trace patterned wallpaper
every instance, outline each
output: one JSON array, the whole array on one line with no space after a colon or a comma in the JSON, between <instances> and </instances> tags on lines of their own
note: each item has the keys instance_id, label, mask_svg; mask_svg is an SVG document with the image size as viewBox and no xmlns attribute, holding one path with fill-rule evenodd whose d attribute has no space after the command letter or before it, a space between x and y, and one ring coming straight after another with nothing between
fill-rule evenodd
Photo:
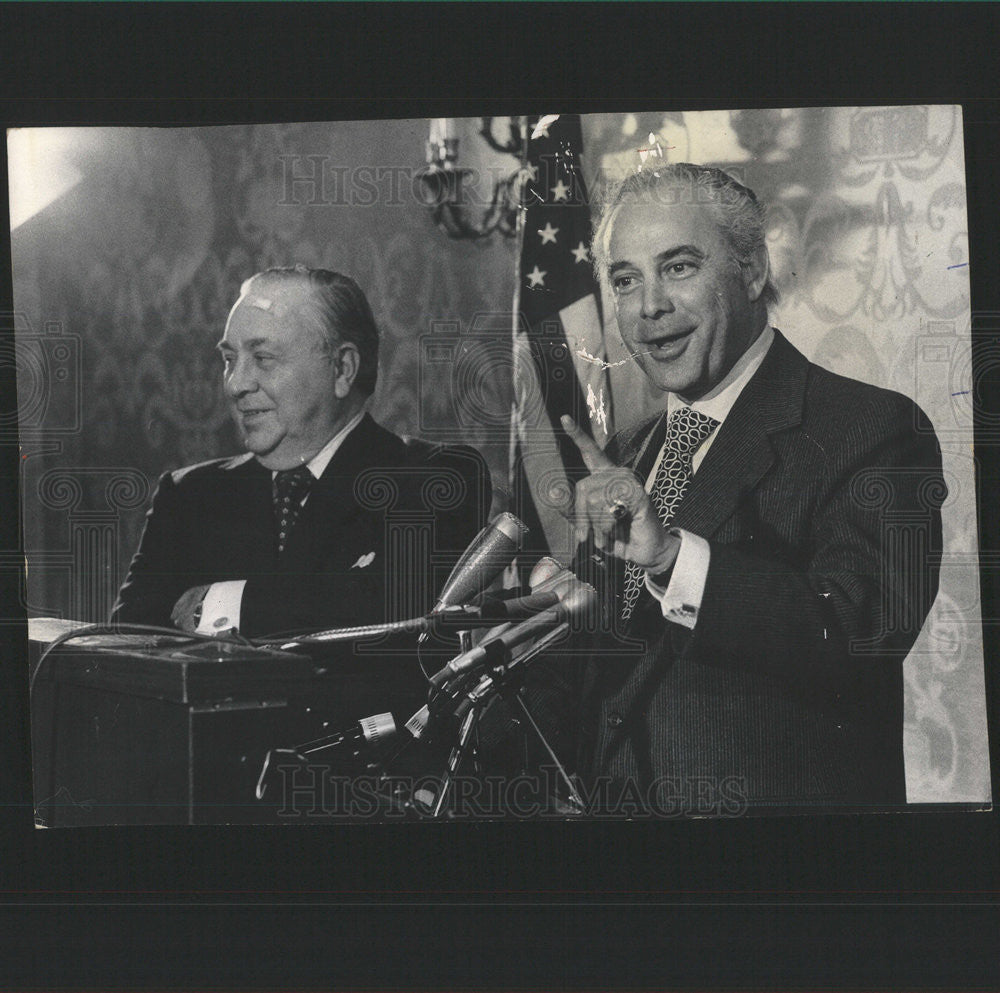
<instances>
[{"instance_id":1,"label":"patterned wallpaper","mask_svg":"<svg viewBox=\"0 0 1000 993\"><path fill-rule=\"evenodd\" d=\"M510 402L506 332L514 285L515 245L497 235L474 243L451 241L433 227L412 183L423 160L426 120L185 129L72 129L31 140L32 174L42 177L58 158L77 182L13 232L25 546L29 563L28 604L31 614L103 619L134 549L156 477L168 469L238 450L221 394L215 346L243 278L265 267L298 261L346 271L367 291L383 336L379 387L371 409L378 420L397 432L472 443L484 451L501 491L506 479L505 424ZM633 165L652 134L668 159L717 163L737 172L771 204L769 242L782 301L771 318L805 354L831 369L908 393L927 410L941 438L951 495L945 507L946 557L941 593L920 641L907 662L907 769L910 800L981 800L989 796L978 592L972 449L972 380L962 128L959 109L950 106L586 116L584 122L586 179L593 189ZM633 366L614 368L613 403L618 428L651 412L654 399ZM463 164L477 169L484 189L514 161L486 149L472 121L458 121ZM496 337L494 359L457 374L465 335ZM608 359L624 357L611 318ZM18 574L16 558L0 559L11 580Z\"/></svg>"}]
</instances>

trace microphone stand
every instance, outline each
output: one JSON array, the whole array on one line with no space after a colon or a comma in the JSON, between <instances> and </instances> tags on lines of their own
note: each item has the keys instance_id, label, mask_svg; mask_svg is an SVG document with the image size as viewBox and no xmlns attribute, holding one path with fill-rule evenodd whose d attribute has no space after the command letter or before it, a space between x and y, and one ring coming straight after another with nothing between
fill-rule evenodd
<instances>
[{"instance_id":1,"label":"microphone stand","mask_svg":"<svg viewBox=\"0 0 1000 993\"><path fill-rule=\"evenodd\" d=\"M531 713L523 697L521 683L522 671L526 665L569 631L570 623L564 620L512 658L509 646L499 646L484 659L486 669L474 687L455 705L461 687L473 673L463 671L454 674L422 710L423 718L411 727L420 712L406 724L412 735L380 763L383 779L389 766L423 736L428 722L449 716L458 726L456 740L450 751L438 793L431 808L432 816L441 817L458 774L471 755L475 762L474 771L480 771L476 744L480 722L488 705L498 694L522 720L526 733L538 743L556 770L567 791L567 801L576 813L584 813L584 804L573 781ZM391 633L426 633L443 618L423 617L399 622L327 630L281 643L280 647L286 650L334 642L365 640ZM308 755L340 745L346 739L339 733L310 741L291 749L273 749L276 753L302 760ZM482 621L463 614L467 607L449 606L442 610L442 615L478 626ZM473 649L472 629L464 628L459 631L460 657ZM258 799L263 798L271 755L269 750L259 777L256 793ZM493 629L492 636L509 627L512 622L487 621ZM443 697L452 697L452 714L447 714L449 703L441 703Z\"/></svg>"},{"instance_id":2,"label":"microphone stand","mask_svg":"<svg viewBox=\"0 0 1000 993\"><path fill-rule=\"evenodd\" d=\"M466 699L471 703L462 720L456 745L451 749L445 771L441 781L441 786L432 813L435 818L440 817L452 785L471 747L474 755L474 745L471 744L473 735L477 728L482 705L480 695L486 691L482 683ZM488 678L482 682L488 682Z\"/></svg>"},{"instance_id":3,"label":"microphone stand","mask_svg":"<svg viewBox=\"0 0 1000 993\"><path fill-rule=\"evenodd\" d=\"M523 697L520 685L522 671L526 665L569 631L569 622L562 622L519 655L507 662L495 665L460 702L454 714L461 722L456 743L450 753L437 798L432 809L432 816L440 817L459 771L470 752L470 745L486 707L499 694L524 720L527 730L540 745L552 763L566 788L568 801L578 814L583 812L584 804L571 778L531 713ZM462 680L465 674L461 674L455 679Z\"/></svg>"}]
</instances>

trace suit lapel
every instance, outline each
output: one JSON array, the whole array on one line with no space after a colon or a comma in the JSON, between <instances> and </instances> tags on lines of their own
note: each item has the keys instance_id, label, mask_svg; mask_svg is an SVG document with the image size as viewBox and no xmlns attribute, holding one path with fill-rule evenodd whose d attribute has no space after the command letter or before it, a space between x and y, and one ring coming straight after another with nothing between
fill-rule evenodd
<instances>
[{"instance_id":1,"label":"suit lapel","mask_svg":"<svg viewBox=\"0 0 1000 993\"><path fill-rule=\"evenodd\" d=\"M346 537L350 533L346 524L364 510L363 502L359 502L356 486L358 478L365 470L399 465L403 444L395 435L381 428L366 414L357 427L347 436L314 486L293 531L283 558L284 563L301 561L301 557L329 547L328 536L337 532Z\"/></svg>"},{"instance_id":2,"label":"suit lapel","mask_svg":"<svg viewBox=\"0 0 1000 993\"><path fill-rule=\"evenodd\" d=\"M355 478L365 460L368 432L367 417L347 436L330 461L323 474L316 482L304 510L303 521L312 522L320 517L328 521L339 521L353 512L356 506L354 491Z\"/></svg>"},{"instance_id":3,"label":"suit lapel","mask_svg":"<svg viewBox=\"0 0 1000 993\"><path fill-rule=\"evenodd\" d=\"M694 477L671 523L707 538L712 537L736 509L742 495L755 487L774 462L775 452L769 436L775 432L800 423L808 362L777 330L774 341L761 366L737 399ZM649 442L632 466L641 479L645 479L665 435L665 418L660 418L649 435Z\"/></svg>"},{"instance_id":4,"label":"suit lapel","mask_svg":"<svg viewBox=\"0 0 1000 993\"><path fill-rule=\"evenodd\" d=\"M710 538L736 510L741 494L753 488L774 462L774 452L768 437L760 424L739 416L735 405L698 470L694 475L680 505L675 512L672 525Z\"/></svg>"},{"instance_id":5,"label":"suit lapel","mask_svg":"<svg viewBox=\"0 0 1000 993\"><path fill-rule=\"evenodd\" d=\"M668 418L665 410L661 415L652 422L651 428L631 456L629 461L638 478L644 483L652 471L657 456L665 441Z\"/></svg>"},{"instance_id":6,"label":"suit lapel","mask_svg":"<svg viewBox=\"0 0 1000 993\"><path fill-rule=\"evenodd\" d=\"M361 422L344 440L316 485L315 492L323 495L325 499L335 498L346 509L357 504L354 488L357 475L366 469L379 467L396 468L400 463L404 449L402 441L379 425L366 413Z\"/></svg>"},{"instance_id":7,"label":"suit lapel","mask_svg":"<svg viewBox=\"0 0 1000 993\"><path fill-rule=\"evenodd\" d=\"M224 509L226 519L225 532L230 535L233 546L227 561L238 563L235 574L244 576L272 570L275 553L275 528L271 484L271 472L252 457L244 460L234 460L233 466L224 469L223 484L228 495L220 504Z\"/></svg>"}]
</instances>

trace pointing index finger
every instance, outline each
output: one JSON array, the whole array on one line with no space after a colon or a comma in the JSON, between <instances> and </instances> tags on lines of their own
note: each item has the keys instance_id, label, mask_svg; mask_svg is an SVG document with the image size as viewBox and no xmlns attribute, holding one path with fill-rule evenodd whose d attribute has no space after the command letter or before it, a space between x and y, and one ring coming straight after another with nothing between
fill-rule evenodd
<instances>
[{"instance_id":1,"label":"pointing index finger","mask_svg":"<svg viewBox=\"0 0 1000 993\"><path fill-rule=\"evenodd\" d=\"M613 468L614 464L602 451L597 445L576 423L570 415L562 415L561 422L563 427L580 452L587 469L592 473L604 468Z\"/></svg>"}]
</instances>

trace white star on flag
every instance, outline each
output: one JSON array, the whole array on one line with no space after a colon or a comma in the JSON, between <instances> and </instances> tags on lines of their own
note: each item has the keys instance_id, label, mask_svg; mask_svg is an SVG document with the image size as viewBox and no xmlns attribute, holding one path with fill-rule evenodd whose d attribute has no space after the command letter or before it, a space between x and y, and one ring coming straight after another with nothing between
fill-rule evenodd
<instances>
[{"instance_id":1,"label":"white star on flag","mask_svg":"<svg viewBox=\"0 0 1000 993\"><path fill-rule=\"evenodd\" d=\"M547 274L547 271L540 270L536 264L532 272L528 273L528 278L530 281L530 288L544 285L544 278Z\"/></svg>"},{"instance_id":2,"label":"white star on flag","mask_svg":"<svg viewBox=\"0 0 1000 993\"><path fill-rule=\"evenodd\" d=\"M549 137L548 127L559 119L559 115L544 115L537 123L531 135L532 140L542 137Z\"/></svg>"},{"instance_id":3,"label":"white star on flag","mask_svg":"<svg viewBox=\"0 0 1000 993\"><path fill-rule=\"evenodd\" d=\"M553 228L551 223L547 222L544 229L538 229L538 233L541 237L541 241L542 245L549 243L557 243L556 235L560 228Z\"/></svg>"},{"instance_id":4,"label":"white star on flag","mask_svg":"<svg viewBox=\"0 0 1000 993\"><path fill-rule=\"evenodd\" d=\"M567 195L569 191L569 187L564 184L561 178L560 178L555 186L551 188L553 194L556 201L567 199Z\"/></svg>"},{"instance_id":5,"label":"white star on flag","mask_svg":"<svg viewBox=\"0 0 1000 993\"><path fill-rule=\"evenodd\" d=\"M576 248L571 250L571 251L575 258L576 263L588 261L588 249L581 240Z\"/></svg>"}]
</instances>

